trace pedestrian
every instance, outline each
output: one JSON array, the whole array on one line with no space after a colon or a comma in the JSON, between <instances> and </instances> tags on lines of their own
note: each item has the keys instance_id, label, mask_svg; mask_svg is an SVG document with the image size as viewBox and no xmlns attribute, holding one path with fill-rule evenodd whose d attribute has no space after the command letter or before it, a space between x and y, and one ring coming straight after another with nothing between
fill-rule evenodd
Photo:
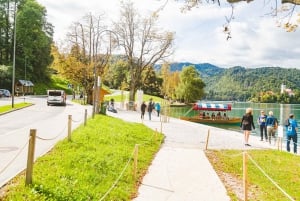
<instances>
[{"instance_id":1,"label":"pedestrian","mask_svg":"<svg viewBox=\"0 0 300 201\"><path fill-rule=\"evenodd\" d=\"M141 118L143 121L144 118L144 116L146 109L147 106L144 100L141 105Z\"/></svg>"},{"instance_id":2,"label":"pedestrian","mask_svg":"<svg viewBox=\"0 0 300 201\"><path fill-rule=\"evenodd\" d=\"M271 111L269 111L269 115L267 117L266 122L268 137L269 142L271 145L271 139L272 137L275 138L275 135L276 129L278 125L277 117L276 119L273 115L273 112Z\"/></svg>"},{"instance_id":3,"label":"pedestrian","mask_svg":"<svg viewBox=\"0 0 300 201\"><path fill-rule=\"evenodd\" d=\"M267 116L263 110L261 110L261 113L257 120L258 126L259 124L260 132L261 140L262 142L265 135L265 139L266 141L268 140L267 133L267 129L266 122Z\"/></svg>"},{"instance_id":4,"label":"pedestrian","mask_svg":"<svg viewBox=\"0 0 300 201\"><path fill-rule=\"evenodd\" d=\"M149 120L151 120L151 114L154 108L153 102L151 97L149 100L149 102L147 108L147 109L149 116Z\"/></svg>"},{"instance_id":5,"label":"pedestrian","mask_svg":"<svg viewBox=\"0 0 300 201\"><path fill-rule=\"evenodd\" d=\"M253 127L254 131L255 130L255 126L253 120L253 112L252 108L247 108L246 111L247 112L243 115L242 120L240 124L241 129L242 128L244 135L244 140L245 146L251 146L248 141L249 141L249 136Z\"/></svg>"},{"instance_id":6,"label":"pedestrian","mask_svg":"<svg viewBox=\"0 0 300 201\"><path fill-rule=\"evenodd\" d=\"M157 103L159 102L155 103L155 109L157 113L158 118L160 114L160 111L161 107L159 103Z\"/></svg>"},{"instance_id":7,"label":"pedestrian","mask_svg":"<svg viewBox=\"0 0 300 201\"><path fill-rule=\"evenodd\" d=\"M289 119L287 119L285 127L286 127L287 143L287 151L290 152L290 141L293 140L294 148L294 153L297 154L297 135L298 127L297 122L294 118L294 114L290 114L289 117Z\"/></svg>"}]
</instances>

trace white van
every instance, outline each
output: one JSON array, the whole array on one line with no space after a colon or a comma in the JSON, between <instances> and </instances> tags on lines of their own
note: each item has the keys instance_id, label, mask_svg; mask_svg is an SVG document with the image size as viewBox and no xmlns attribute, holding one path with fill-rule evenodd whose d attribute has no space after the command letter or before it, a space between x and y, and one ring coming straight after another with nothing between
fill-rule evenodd
<instances>
[{"instance_id":1,"label":"white van","mask_svg":"<svg viewBox=\"0 0 300 201\"><path fill-rule=\"evenodd\" d=\"M48 107L50 105L61 105L66 106L66 94L64 90L47 90L47 103Z\"/></svg>"}]
</instances>

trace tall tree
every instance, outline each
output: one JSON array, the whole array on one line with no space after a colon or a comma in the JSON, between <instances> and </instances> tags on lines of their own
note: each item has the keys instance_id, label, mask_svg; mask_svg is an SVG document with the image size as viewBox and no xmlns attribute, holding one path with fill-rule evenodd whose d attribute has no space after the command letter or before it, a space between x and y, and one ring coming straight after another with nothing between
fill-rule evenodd
<instances>
[{"instance_id":1,"label":"tall tree","mask_svg":"<svg viewBox=\"0 0 300 201\"><path fill-rule=\"evenodd\" d=\"M171 50L173 39L174 41L173 33L169 32L162 32L156 25L158 18L157 13L153 13L149 18L144 18L140 15L134 7L133 2L122 3L120 19L115 25L115 31L119 34L120 46L124 48L125 54L128 60L130 77L129 84L130 91L129 98L130 102L135 100L135 94L138 88L140 88L143 83L142 74L144 73L148 74L151 72L149 66L151 66L157 62L167 57L172 54L172 48Z\"/></svg>"},{"instance_id":2,"label":"tall tree","mask_svg":"<svg viewBox=\"0 0 300 201\"><path fill-rule=\"evenodd\" d=\"M12 0L0 0L0 64L4 64L7 65L12 63L10 62L12 62L10 58L12 57L11 53L12 53L11 49L12 45L13 22L11 22L11 19L14 19L14 4Z\"/></svg>"},{"instance_id":3,"label":"tall tree","mask_svg":"<svg viewBox=\"0 0 300 201\"><path fill-rule=\"evenodd\" d=\"M24 78L25 69L27 72L27 76L33 80L46 80L49 78L47 72L48 68L52 61L51 52L51 48L53 33L53 26L47 22L46 15L46 9L34 0L22 0L18 8L16 32L17 36L16 37L17 46L16 59L16 75L20 78Z\"/></svg>"},{"instance_id":4,"label":"tall tree","mask_svg":"<svg viewBox=\"0 0 300 201\"><path fill-rule=\"evenodd\" d=\"M95 16L91 14L87 14L87 15L83 17L81 21L75 22L71 28L72 29L68 35L71 45L71 47L76 47L73 52L70 56L74 57L76 64L77 65L81 63L78 68L68 69L68 71L71 71L76 74L78 74L77 79L77 83L84 83L85 90L88 96L88 103L92 104L95 97L93 97L93 88L96 84L97 76L101 77L104 73L107 65L110 59L112 50L115 48L118 41L116 33L108 29L103 20L103 15ZM76 48L76 53L74 51ZM78 71L72 71L76 70L77 69Z\"/></svg>"},{"instance_id":5,"label":"tall tree","mask_svg":"<svg viewBox=\"0 0 300 201\"><path fill-rule=\"evenodd\" d=\"M177 97L187 103L195 101L201 99L204 95L204 89L205 85L203 81L201 80L199 72L198 72L194 66L186 66L188 67L184 67L180 75L180 83L176 89L176 93Z\"/></svg>"}]
</instances>

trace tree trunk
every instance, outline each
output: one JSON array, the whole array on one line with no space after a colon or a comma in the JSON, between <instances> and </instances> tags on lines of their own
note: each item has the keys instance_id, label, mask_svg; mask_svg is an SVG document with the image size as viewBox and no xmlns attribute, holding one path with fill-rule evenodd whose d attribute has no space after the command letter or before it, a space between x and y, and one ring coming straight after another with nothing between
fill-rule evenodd
<instances>
[{"instance_id":1,"label":"tree trunk","mask_svg":"<svg viewBox=\"0 0 300 201\"><path fill-rule=\"evenodd\" d=\"M132 81L130 85L129 98L128 109L131 110L136 110L135 105L135 100L136 88L136 84L133 82Z\"/></svg>"}]
</instances>

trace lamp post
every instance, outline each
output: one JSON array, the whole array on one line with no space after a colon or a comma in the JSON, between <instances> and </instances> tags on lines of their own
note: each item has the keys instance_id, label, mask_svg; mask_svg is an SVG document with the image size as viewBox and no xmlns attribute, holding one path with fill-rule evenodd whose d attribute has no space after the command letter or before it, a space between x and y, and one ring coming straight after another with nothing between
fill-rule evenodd
<instances>
[{"instance_id":1,"label":"lamp post","mask_svg":"<svg viewBox=\"0 0 300 201\"><path fill-rule=\"evenodd\" d=\"M99 111L99 102L101 86L101 80L100 76L97 75L97 71L95 63L96 61L96 59L94 59L94 56L97 56L97 51L95 55L93 55L94 74L94 78L93 93L93 103L92 118L94 118L95 113L98 113ZM111 55L111 48L112 50L111 44L112 40L111 39L111 33L112 33L117 37L118 47L119 45L119 41L117 33L113 32L115 31L105 29L98 33L99 36L106 32L110 33L110 45L109 50Z\"/></svg>"},{"instance_id":2,"label":"lamp post","mask_svg":"<svg viewBox=\"0 0 300 201\"><path fill-rule=\"evenodd\" d=\"M12 108L14 108L14 103L15 87L15 65L16 61L15 63L16 57L16 29L17 13L17 4L15 0L14 15L14 27L13 44L13 64L12 81L12 95L11 93L12 97Z\"/></svg>"}]
</instances>

